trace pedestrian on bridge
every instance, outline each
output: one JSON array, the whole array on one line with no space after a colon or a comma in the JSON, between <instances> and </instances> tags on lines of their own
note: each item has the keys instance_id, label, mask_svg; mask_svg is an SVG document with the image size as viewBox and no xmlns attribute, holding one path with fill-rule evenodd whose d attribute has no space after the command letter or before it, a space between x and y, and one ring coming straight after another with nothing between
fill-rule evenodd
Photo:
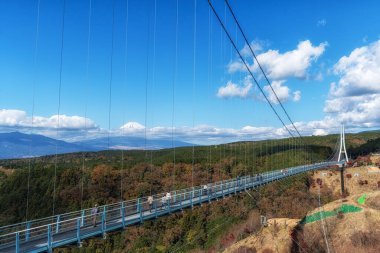
<instances>
[{"instance_id":1,"label":"pedestrian on bridge","mask_svg":"<svg viewBox=\"0 0 380 253\"><path fill-rule=\"evenodd\" d=\"M165 208L166 207L167 199L165 194L163 197L162 195L161 202L161 209Z\"/></svg>"},{"instance_id":2,"label":"pedestrian on bridge","mask_svg":"<svg viewBox=\"0 0 380 253\"><path fill-rule=\"evenodd\" d=\"M150 212L152 212L153 206L153 200L154 202L153 196L149 196L147 200L149 205Z\"/></svg>"},{"instance_id":3,"label":"pedestrian on bridge","mask_svg":"<svg viewBox=\"0 0 380 253\"><path fill-rule=\"evenodd\" d=\"M172 197L170 192L167 192L166 195L167 206L169 207L171 200Z\"/></svg>"},{"instance_id":4,"label":"pedestrian on bridge","mask_svg":"<svg viewBox=\"0 0 380 253\"><path fill-rule=\"evenodd\" d=\"M93 227L96 227L98 210L98 204L94 204L96 205L92 208L91 213L93 221Z\"/></svg>"},{"instance_id":5,"label":"pedestrian on bridge","mask_svg":"<svg viewBox=\"0 0 380 253\"><path fill-rule=\"evenodd\" d=\"M203 187L203 195L207 195L208 193L208 186L206 183Z\"/></svg>"}]
</instances>

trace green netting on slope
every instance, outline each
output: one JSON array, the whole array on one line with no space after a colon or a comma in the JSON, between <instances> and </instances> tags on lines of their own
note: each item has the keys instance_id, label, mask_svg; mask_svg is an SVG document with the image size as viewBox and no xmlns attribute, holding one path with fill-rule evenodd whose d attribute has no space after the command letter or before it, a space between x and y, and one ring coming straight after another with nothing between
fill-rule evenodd
<instances>
[{"instance_id":1,"label":"green netting on slope","mask_svg":"<svg viewBox=\"0 0 380 253\"><path fill-rule=\"evenodd\" d=\"M362 210L362 208L351 205L343 204L342 206L332 211L324 211L315 213L311 215L305 217L301 222L301 224L305 224L310 223L321 220L321 219L330 217L335 216L340 212L345 213L358 212Z\"/></svg>"},{"instance_id":2,"label":"green netting on slope","mask_svg":"<svg viewBox=\"0 0 380 253\"><path fill-rule=\"evenodd\" d=\"M368 195L364 194L360 196L357 201L360 205L364 205L366 200L367 196Z\"/></svg>"}]
</instances>

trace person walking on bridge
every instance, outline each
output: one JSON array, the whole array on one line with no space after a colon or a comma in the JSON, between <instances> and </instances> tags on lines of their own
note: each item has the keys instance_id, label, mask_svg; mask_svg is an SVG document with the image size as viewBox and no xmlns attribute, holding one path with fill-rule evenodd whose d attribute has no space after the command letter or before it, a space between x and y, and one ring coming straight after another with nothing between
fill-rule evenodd
<instances>
[{"instance_id":1,"label":"person walking on bridge","mask_svg":"<svg viewBox=\"0 0 380 253\"><path fill-rule=\"evenodd\" d=\"M171 199L172 197L170 192L167 192L166 194L166 198L167 204L166 202L167 205L167 207L168 209L171 203Z\"/></svg>"},{"instance_id":2,"label":"person walking on bridge","mask_svg":"<svg viewBox=\"0 0 380 253\"><path fill-rule=\"evenodd\" d=\"M203 187L203 195L207 195L208 193L208 186L206 183Z\"/></svg>"},{"instance_id":3,"label":"person walking on bridge","mask_svg":"<svg viewBox=\"0 0 380 253\"><path fill-rule=\"evenodd\" d=\"M150 212L152 212L153 206L153 200L154 202L153 196L149 196L147 200L149 205Z\"/></svg>"},{"instance_id":4,"label":"person walking on bridge","mask_svg":"<svg viewBox=\"0 0 380 253\"><path fill-rule=\"evenodd\" d=\"M94 204L96 205L92 208L91 213L93 221L93 227L96 227L98 210L98 204Z\"/></svg>"},{"instance_id":5,"label":"person walking on bridge","mask_svg":"<svg viewBox=\"0 0 380 253\"><path fill-rule=\"evenodd\" d=\"M161 199L161 209L167 208L166 207L167 200L166 195L163 195Z\"/></svg>"}]
</instances>

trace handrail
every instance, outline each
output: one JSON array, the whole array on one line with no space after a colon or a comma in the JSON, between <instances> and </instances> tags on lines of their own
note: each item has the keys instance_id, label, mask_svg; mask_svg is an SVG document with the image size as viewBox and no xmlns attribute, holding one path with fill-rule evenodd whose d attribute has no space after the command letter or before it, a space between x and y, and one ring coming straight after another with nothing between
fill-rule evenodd
<instances>
[{"instance_id":1,"label":"handrail","mask_svg":"<svg viewBox=\"0 0 380 253\"><path fill-rule=\"evenodd\" d=\"M282 169L272 171L254 175L248 175L229 179L207 184L206 196L204 192L203 185L182 189L175 191L171 191L171 198L166 202L161 201L165 193L160 193L153 195L154 199L155 213L145 213L150 208L146 196L130 200L113 203L106 205L99 206L100 213L96 214L96 217L101 216L102 227L101 232L105 229L107 222L114 222L115 224L124 223L129 220L132 222L137 219L141 222L146 216L161 215L168 212L165 208L169 209L178 210L178 208L193 206L195 204L220 197L250 187L255 187L260 185L266 183L311 170L338 164L340 162L322 162L314 164L305 165ZM95 216L91 212L91 208L87 208L80 210L74 211L57 215L0 227L0 249L7 245L12 245L31 241L56 235L62 232L76 230L80 231L91 227L91 219ZM158 211L157 206L160 208Z\"/></svg>"}]
</instances>

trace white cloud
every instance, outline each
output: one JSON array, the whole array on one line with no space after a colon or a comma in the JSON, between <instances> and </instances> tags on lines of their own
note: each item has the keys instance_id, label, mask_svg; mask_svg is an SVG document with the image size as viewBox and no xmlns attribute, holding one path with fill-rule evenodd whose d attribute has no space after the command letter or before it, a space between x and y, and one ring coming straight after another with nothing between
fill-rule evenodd
<instances>
[{"instance_id":1,"label":"white cloud","mask_svg":"<svg viewBox=\"0 0 380 253\"><path fill-rule=\"evenodd\" d=\"M298 91L293 92L293 101L297 102L300 101L301 97L301 91L297 90Z\"/></svg>"},{"instance_id":2,"label":"white cloud","mask_svg":"<svg viewBox=\"0 0 380 253\"><path fill-rule=\"evenodd\" d=\"M255 54L263 50L263 46L264 42L255 40L250 43L250 45ZM245 57L252 57L252 54L250 49L246 43L245 46L240 51L241 55Z\"/></svg>"},{"instance_id":3,"label":"white cloud","mask_svg":"<svg viewBox=\"0 0 380 253\"><path fill-rule=\"evenodd\" d=\"M168 139L172 138L172 134L174 134L174 139L199 144L207 144L222 143L243 140L253 140L282 137L286 133L276 132L276 129L272 127L262 127L246 126L237 129L231 128L222 128L206 125L198 125L193 127L183 126L173 128L162 126L157 126L146 129L146 137L149 139L160 139L164 138ZM145 131L141 131L141 128L129 128L130 131L126 133L114 132L113 135L132 135L138 137L145 137ZM142 126L141 124L134 122L135 123Z\"/></svg>"},{"instance_id":4,"label":"white cloud","mask_svg":"<svg viewBox=\"0 0 380 253\"><path fill-rule=\"evenodd\" d=\"M285 80L279 80L277 81L273 81L271 85L277 96L280 101L281 102L285 102L291 99L292 100L296 102L300 100L301 98L301 93L300 91L296 91L291 94L291 91L289 87L285 85L284 86ZM263 89L267 95L268 99L274 104L278 104L278 101L270 86L268 85L267 85L263 87Z\"/></svg>"},{"instance_id":5,"label":"white cloud","mask_svg":"<svg viewBox=\"0 0 380 253\"><path fill-rule=\"evenodd\" d=\"M322 27L326 26L327 22L325 19L322 19L317 21L317 25L318 27Z\"/></svg>"},{"instance_id":6,"label":"white cloud","mask_svg":"<svg viewBox=\"0 0 380 253\"><path fill-rule=\"evenodd\" d=\"M49 117L36 116L32 117L27 115L26 111L11 109L0 109L0 127L7 127L40 128L53 129L57 128L59 122L59 128L71 130L88 128L89 129L93 128L97 128L96 124L90 119L78 116L68 116L63 114L58 116L59 115L53 115Z\"/></svg>"},{"instance_id":7,"label":"white cloud","mask_svg":"<svg viewBox=\"0 0 380 253\"><path fill-rule=\"evenodd\" d=\"M325 103L324 111L329 114L329 117L334 117L336 121L343 122L346 124L358 127L380 127L380 40L368 45L354 49L348 56L344 56L333 66L333 71L339 78L338 82L331 83L328 98Z\"/></svg>"},{"instance_id":8,"label":"white cloud","mask_svg":"<svg viewBox=\"0 0 380 253\"><path fill-rule=\"evenodd\" d=\"M24 121L26 118L26 112L18 110L14 110L10 109L9 110L5 109L0 109L0 126L16 126L21 124L25 124Z\"/></svg>"},{"instance_id":9,"label":"white cloud","mask_svg":"<svg viewBox=\"0 0 380 253\"><path fill-rule=\"evenodd\" d=\"M230 81L228 81L226 85L219 88L217 94L218 97L223 98L231 98L235 97L246 98L248 97L253 86L251 79L247 76L244 80L244 81L243 85L239 85Z\"/></svg>"},{"instance_id":10,"label":"white cloud","mask_svg":"<svg viewBox=\"0 0 380 253\"><path fill-rule=\"evenodd\" d=\"M367 94L380 93L380 40L366 46L354 49L349 56L343 56L334 66L333 70L336 75L340 76L340 79L338 83L332 83L330 91L330 95L335 97L348 96L355 96Z\"/></svg>"},{"instance_id":11,"label":"white cloud","mask_svg":"<svg viewBox=\"0 0 380 253\"><path fill-rule=\"evenodd\" d=\"M328 134L328 132L324 129L315 129L313 133L314 136L324 136Z\"/></svg>"},{"instance_id":12,"label":"white cloud","mask_svg":"<svg viewBox=\"0 0 380 253\"><path fill-rule=\"evenodd\" d=\"M179 140L197 144L214 144L245 140L256 140L282 138L290 137L288 133L284 127L277 128L268 126L260 127L248 125L240 128L225 128L206 125L198 125L193 127L181 126L175 128L162 126L158 126L147 128L143 125L137 122L132 121L125 124L118 129L109 131L98 127L91 120L87 119L86 128L84 123L85 119L82 117L61 115L60 120L64 128L57 132L56 130L57 116L45 117L36 116L37 120L33 123L34 133L40 134L69 141L77 141L81 140L107 136L131 136L144 138L146 133L147 139L171 139L174 133L174 140ZM32 126L31 122L31 118L27 116L26 112L19 110L8 110L2 109L0 112L0 129L14 131L29 132ZM302 135L324 135L330 133L339 132L340 122L333 117L327 116L324 120L307 122L295 122L296 126ZM373 112L373 120L380 117L380 113L376 110L380 104L380 98L378 99L373 99L373 104L367 107L359 106L360 110L365 110ZM341 114L340 120L352 117L352 114ZM356 117L356 122L364 122L363 117ZM346 127L351 129L360 126L351 124ZM287 125L289 129L293 129L291 125ZM367 124L366 127L371 127L371 124Z\"/></svg>"},{"instance_id":13,"label":"white cloud","mask_svg":"<svg viewBox=\"0 0 380 253\"><path fill-rule=\"evenodd\" d=\"M272 49L257 55L258 60L266 73L272 80L278 80L293 77L300 78L302 79L307 77L307 72L313 62L317 60L324 52L328 42L321 43L317 46L313 46L309 40L299 42L296 49L282 53L277 50L272 50ZM233 73L239 71L246 72L246 68L240 60L231 62L228 66L228 72ZM254 62L250 67L253 72L258 70L258 65Z\"/></svg>"}]
</instances>

